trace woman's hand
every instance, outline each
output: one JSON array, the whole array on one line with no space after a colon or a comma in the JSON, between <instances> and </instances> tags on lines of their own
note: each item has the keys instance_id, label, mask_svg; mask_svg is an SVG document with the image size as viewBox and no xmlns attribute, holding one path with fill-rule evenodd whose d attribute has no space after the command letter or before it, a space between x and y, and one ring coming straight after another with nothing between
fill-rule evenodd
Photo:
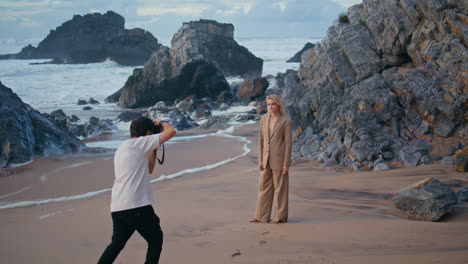
<instances>
[{"instance_id":1,"label":"woman's hand","mask_svg":"<svg viewBox=\"0 0 468 264\"><path fill-rule=\"evenodd\" d=\"M288 174L289 170L289 168L287 167L283 167L282 172L283 176L284 175Z\"/></svg>"},{"instance_id":2,"label":"woman's hand","mask_svg":"<svg viewBox=\"0 0 468 264\"><path fill-rule=\"evenodd\" d=\"M260 171L263 171L264 169L262 161L261 163L260 161L259 166Z\"/></svg>"}]
</instances>

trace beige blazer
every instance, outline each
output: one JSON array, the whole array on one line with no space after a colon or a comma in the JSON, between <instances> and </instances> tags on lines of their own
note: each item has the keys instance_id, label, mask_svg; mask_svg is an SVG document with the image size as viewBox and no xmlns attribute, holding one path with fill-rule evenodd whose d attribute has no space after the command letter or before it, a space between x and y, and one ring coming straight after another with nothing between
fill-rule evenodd
<instances>
[{"instance_id":1,"label":"beige blazer","mask_svg":"<svg viewBox=\"0 0 468 264\"><path fill-rule=\"evenodd\" d=\"M275 125L272 130L271 134L269 134L269 128L270 114L268 113L261 117L260 122L260 130L259 134L260 138L260 147L259 160L263 165L265 167L269 166L272 170L281 170L285 167L290 167L291 162L292 140L292 125L290 120L285 117L280 115Z\"/></svg>"}]
</instances>

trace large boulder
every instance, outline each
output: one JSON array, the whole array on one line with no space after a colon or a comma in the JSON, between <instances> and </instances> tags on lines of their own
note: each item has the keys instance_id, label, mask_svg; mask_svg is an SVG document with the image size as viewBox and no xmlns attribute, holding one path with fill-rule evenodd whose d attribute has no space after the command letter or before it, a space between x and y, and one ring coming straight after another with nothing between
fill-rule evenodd
<instances>
[{"instance_id":1,"label":"large boulder","mask_svg":"<svg viewBox=\"0 0 468 264\"><path fill-rule=\"evenodd\" d=\"M222 24L209 20L201 20L196 22L185 23L172 39L172 48L162 47L158 49L145 64L143 69L135 69L133 75L129 77L123 88L107 98L108 102L118 102L119 106L129 108L151 106L160 101L167 101L171 102L191 96L196 99L206 97L214 100L223 92L229 92L230 88L224 76L229 75L257 75L261 74L263 60L255 57L245 48L237 44L233 38L233 26L229 24Z\"/></svg>"},{"instance_id":2,"label":"large boulder","mask_svg":"<svg viewBox=\"0 0 468 264\"><path fill-rule=\"evenodd\" d=\"M203 59L213 64L226 76L242 76L259 77L262 72L263 60L255 56L244 47L239 45L234 39L234 26L231 24L219 23L215 21L200 19L202 20L185 23L173 37L171 43L172 48L171 53L172 57L177 58L175 66L184 65L193 60Z\"/></svg>"},{"instance_id":3,"label":"large boulder","mask_svg":"<svg viewBox=\"0 0 468 264\"><path fill-rule=\"evenodd\" d=\"M172 102L178 99L182 99L188 96L192 96L196 98L210 97L215 98L219 93L230 89L229 85L221 72L212 64L204 60L193 60L183 66L180 70L174 71L172 66L173 61L168 48L164 47L155 53L145 65L143 69L135 69L132 76L129 77L123 88L116 93L117 95L112 95L107 98L109 102L118 97L118 106L126 108L133 108L151 106L160 101L167 101Z\"/></svg>"},{"instance_id":4,"label":"large boulder","mask_svg":"<svg viewBox=\"0 0 468 264\"><path fill-rule=\"evenodd\" d=\"M138 28L128 30L124 28L125 20L120 14L109 11L103 15L99 13L88 14L83 16L77 15L54 30L51 30L47 37L38 44L37 48L30 45L25 47L17 54L13 54L4 56L0 56L0 59L53 59L52 63L86 63L101 62L109 59L123 65L142 65L150 58L151 54L161 46L156 38L148 31Z\"/></svg>"},{"instance_id":5,"label":"large boulder","mask_svg":"<svg viewBox=\"0 0 468 264\"><path fill-rule=\"evenodd\" d=\"M258 97L260 97L264 95L265 91L268 87L269 84L267 79L263 77L259 77L261 78L249 79L244 80L239 89L237 92L238 99L242 101L258 99Z\"/></svg>"},{"instance_id":6,"label":"large boulder","mask_svg":"<svg viewBox=\"0 0 468 264\"><path fill-rule=\"evenodd\" d=\"M386 159L398 159L408 166L427 163L428 149L418 147L421 139L430 145L438 141L466 143L467 127L468 84L467 80L468 56L466 39L468 39L467 8L463 1L429 0L416 1L412 0L369 0L349 8L345 19L336 20L320 43L304 52L298 71L290 71L277 76L277 85L281 91L286 113L293 122L297 142L304 144L312 135L303 133L310 127L319 141L322 153L331 144L343 144L344 149L337 159L341 165L349 167L353 165L364 167L374 162L381 155ZM308 155L296 147L300 157Z\"/></svg>"},{"instance_id":7,"label":"large boulder","mask_svg":"<svg viewBox=\"0 0 468 264\"><path fill-rule=\"evenodd\" d=\"M0 167L7 167L12 166L30 161L34 155L45 155L69 153L78 151L85 146L78 138L72 135L66 130L58 127L44 116L27 104L23 103L21 99L9 88L0 83L0 145L1 149L0 156Z\"/></svg>"},{"instance_id":8,"label":"large boulder","mask_svg":"<svg viewBox=\"0 0 468 264\"><path fill-rule=\"evenodd\" d=\"M408 213L417 220L428 221L437 221L444 215L452 211L457 201L457 196L450 186L435 179L428 178L406 188L397 193L393 199L393 202L396 207L402 211Z\"/></svg>"}]
</instances>

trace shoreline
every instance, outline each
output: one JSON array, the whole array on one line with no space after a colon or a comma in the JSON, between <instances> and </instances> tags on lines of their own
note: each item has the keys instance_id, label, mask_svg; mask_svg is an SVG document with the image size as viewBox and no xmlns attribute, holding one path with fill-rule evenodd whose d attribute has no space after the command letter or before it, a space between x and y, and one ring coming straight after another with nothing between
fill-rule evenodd
<instances>
[{"instance_id":1,"label":"shoreline","mask_svg":"<svg viewBox=\"0 0 468 264\"><path fill-rule=\"evenodd\" d=\"M258 173L257 169L258 133L257 125L246 125L235 130L233 134L251 141L249 153L233 161L212 169L199 171L166 181L160 181L152 185L156 202L153 206L160 217L165 239L160 263L349 263L410 263L415 264L437 262L464 264L468 257L467 237L468 223L468 204L457 205L454 213L445 217L439 222L422 222L410 220L392 205L391 197L401 189L424 178L434 177L456 189L468 184L468 175L457 172L450 166L432 165L394 169L387 171L366 171L356 172L342 168L322 168L316 161L300 160L290 168L290 221L285 224L254 224L247 222L254 213L257 193ZM111 239L112 225L109 210L110 192L99 195L83 199L0 210L0 229L3 235L0 250L5 263L95 263ZM242 154L243 142L220 137L215 145L209 137L196 142L188 141L171 146L166 153L167 163L155 169L158 176L182 170L182 166L191 167L204 165L210 162ZM12 177L26 181L37 178L41 171L52 170L57 163L64 162L68 165L91 162L67 169L67 177L59 173L47 176L48 181L58 181L57 186L71 190L85 187L87 182L71 181L79 176L94 180L93 184L110 185L112 180L112 161L83 156L83 160L70 161L66 159L37 163L33 175L28 175L26 171ZM115 262L124 264L143 263L147 244L139 235L133 235ZM20 197L34 190L35 186L16 195ZM19 190L28 186L16 183Z\"/></svg>"}]
</instances>

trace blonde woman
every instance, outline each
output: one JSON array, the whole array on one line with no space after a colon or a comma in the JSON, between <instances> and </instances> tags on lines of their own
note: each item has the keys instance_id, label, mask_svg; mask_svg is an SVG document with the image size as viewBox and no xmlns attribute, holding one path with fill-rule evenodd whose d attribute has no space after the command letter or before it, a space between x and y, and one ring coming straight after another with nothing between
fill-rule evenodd
<instances>
[{"instance_id":1,"label":"blonde woman","mask_svg":"<svg viewBox=\"0 0 468 264\"><path fill-rule=\"evenodd\" d=\"M291 162L291 151L292 147L291 130L291 121L286 118L280 97L277 95L268 95L266 100L268 111L260 120L259 166L260 174L258 190L258 197L255 217L249 222L260 222L265 223L269 222L273 203L276 211L271 223L287 223L288 217L289 169Z\"/></svg>"}]
</instances>

